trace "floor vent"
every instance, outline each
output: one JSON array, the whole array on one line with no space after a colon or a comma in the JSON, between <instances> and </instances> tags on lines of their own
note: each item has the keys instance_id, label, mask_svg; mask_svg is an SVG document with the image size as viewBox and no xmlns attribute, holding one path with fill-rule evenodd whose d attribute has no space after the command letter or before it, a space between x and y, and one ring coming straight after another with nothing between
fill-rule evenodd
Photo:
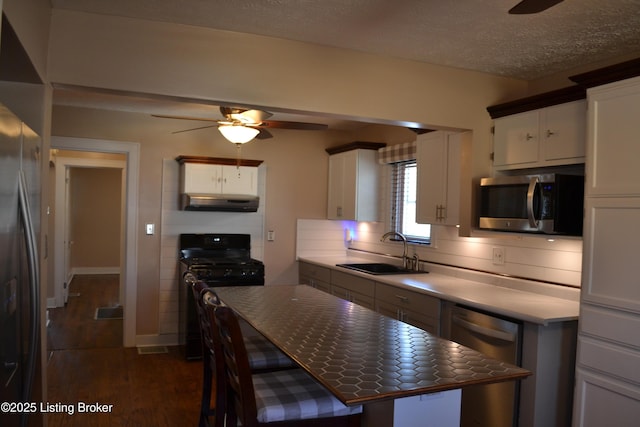
<instances>
[{"instance_id":1,"label":"floor vent","mask_svg":"<svg viewBox=\"0 0 640 427\"><path fill-rule=\"evenodd\" d=\"M146 346L144 347L137 347L138 353L139 355L158 354L163 354L168 353L168 348L165 346Z\"/></svg>"},{"instance_id":2,"label":"floor vent","mask_svg":"<svg viewBox=\"0 0 640 427\"><path fill-rule=\"evenodd\" d=\"M100 307L96 309L95 316L95 320L114 319L123 319L123 306L117 306L115 307Z\"/></svg>"}]
</instances>

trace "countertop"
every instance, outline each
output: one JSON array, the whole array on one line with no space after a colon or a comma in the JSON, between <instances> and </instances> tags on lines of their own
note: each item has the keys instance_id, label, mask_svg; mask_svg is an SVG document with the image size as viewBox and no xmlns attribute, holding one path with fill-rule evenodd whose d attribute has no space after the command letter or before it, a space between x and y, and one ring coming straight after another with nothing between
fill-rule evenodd
<instances>
[{"instance_id":1,"label":"countertop","mask_svg":"<svg viewBox=\"0 0 640 427\"><path fill-rule=\"evenodd\" d=\"M445 274L433 272L422 274L378 275L363 273L337 266L335 264L372 262L371 259L358 257L350 255L337 256L321 256L299 257L299 261L305 262L341 271L381 283L389 284L395 286L430 295L441 299L498 314L527 322L544 325L555 322L572 321L577 320L579 316L579 298L567 299L549 295L542 292L533 292L469 280Z\"/></svg>"},{"instance_id":2,"label":"countertop","mask_svg":"<svg viewBox=\"0 0 640 427\"><path fill-rule=\"evenodd\" d=\"M438 337L420 329L305 285L283 286L243 286L214 288L220 299L260 332L347 405L361 404L462 388L468 386L521 379L531 374L529 370L496 360L464 346Z\"/></svg>"}]
</instances>

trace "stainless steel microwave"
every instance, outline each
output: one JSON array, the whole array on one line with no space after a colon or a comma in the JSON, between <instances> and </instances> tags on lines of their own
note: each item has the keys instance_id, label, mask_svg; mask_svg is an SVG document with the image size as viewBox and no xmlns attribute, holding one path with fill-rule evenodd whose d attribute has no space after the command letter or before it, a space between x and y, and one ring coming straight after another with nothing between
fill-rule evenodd
<instances>
[{"instance_id":1,"label":"stainless steel microwave","mask_svg":"<svg viewBox=\"0 0 640 427\"><path fill-rule=\"evenodd\" d=\"M506 176L480 179L479 227L483 229L550 234L582 235L584 192L584 176L557 174Z\"/></svg>"}]
</instances>

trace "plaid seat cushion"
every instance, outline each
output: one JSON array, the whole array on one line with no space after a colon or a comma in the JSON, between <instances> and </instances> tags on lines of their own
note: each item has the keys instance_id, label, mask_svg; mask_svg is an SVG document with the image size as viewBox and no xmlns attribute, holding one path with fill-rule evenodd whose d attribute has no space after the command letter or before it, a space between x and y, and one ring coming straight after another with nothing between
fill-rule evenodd
<instances>
[{"instance_id":1,"label":"plaid seat cushion","mask_svg":"<svg viewBox=\"0 0 640 427\"><path fill-rule=\"evenodd\" d=\"M344 416L361 413L363 406L346 406L332 395L327 389L319 384L300 368L253 375L253 379L256 399L258 421L266 423L290 420Z\"/></svg>"},{"instance_id":2,"label":"plaid seat cushion","mask_svg":"<svg viewBox=\"0 0 640 427\"><path fill-rule=\"evenodd\" d=\"M295 363L267 339L260 335L252 335L243 337L248 356L250 366L252 371L266 369L275 369L290 368L296 366Z\"/></svg>"},{"instance_id":3,"label":"plaid seat cushion","mask_svg":"<svg viewBox=\"0 0 640 427\"><path fill-rule=\"evenodd\" d=\"M281 351L254 328L244 320L239 319L240 326L248 355L250 367L253 371L291 368L297 365Z\"/></svg>"}]
</instances>

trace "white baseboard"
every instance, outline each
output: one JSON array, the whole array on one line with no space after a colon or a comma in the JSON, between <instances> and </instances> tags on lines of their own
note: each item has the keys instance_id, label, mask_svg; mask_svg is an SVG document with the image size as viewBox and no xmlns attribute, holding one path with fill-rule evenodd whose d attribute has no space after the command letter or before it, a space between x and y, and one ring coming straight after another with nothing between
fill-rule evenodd
<instances>
[{"instance_id":1,"label":"white baseboard","mask_svg":"<svg viewBox=\"0 0 640 427\"><path fill-rule=\"evenodd\" d=\"M148 335L136 335L136 347L159 346L175 346L179 344L178 334L161 334L163 335L155 334L150 334Z\"/></svg>"},{"instance_id":2,"label":"white baseboard","mask_svg":"<svg viewBox=\"0 0 640 427\"><path fill-rule=\"evenodd\" d=\"M74 267L71 272L71 276L77 275L88 274L120 274L121 270L119 266L113 267Z\"/></svg>"}]
</instances>

